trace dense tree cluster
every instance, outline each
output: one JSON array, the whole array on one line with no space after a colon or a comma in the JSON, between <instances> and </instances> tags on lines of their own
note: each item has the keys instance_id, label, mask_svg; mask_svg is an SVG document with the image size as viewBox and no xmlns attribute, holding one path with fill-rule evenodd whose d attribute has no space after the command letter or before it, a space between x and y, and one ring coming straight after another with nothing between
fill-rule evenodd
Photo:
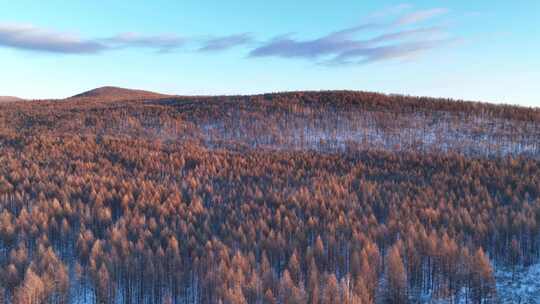
<instances>
[{"instance_id":1,"label":"dense tree cluster","mask_svg":"<svg viewBox=\"0 0 540 304\"><path fill-rule=\"evenodd\" d=\"M251 97L183 98L142 101L105 102L89 99L0 105L0 303L403 303L423 299L453 301L464 298L474 303L497 301L493 265L527 265L539 261L540 208L539 111L519 108L353 92L325 92L264 95ZM375 145L375 139L369 137L362 143L339 147L283 144L278 150L259 143L265 136L275 143L291 141L286 135L293 129L314 129L337 133L352 128L371 128L368 133L404 124L399 113L423 118L407 128L427 130L445 120L478 122L478 139L498 138L497 153L473 153L456 145L444 151L410 148L396 149ZM225 129L219 134L207 127L214 118ZM370 124L354 123L363 111ZM288 128L272 126L272 122L289 123ZM515 147L504 156L500 147ZM524 153L516 147L532 147ZM323 113L332 118L325 122Z\"/></svg>"}]
</instances>

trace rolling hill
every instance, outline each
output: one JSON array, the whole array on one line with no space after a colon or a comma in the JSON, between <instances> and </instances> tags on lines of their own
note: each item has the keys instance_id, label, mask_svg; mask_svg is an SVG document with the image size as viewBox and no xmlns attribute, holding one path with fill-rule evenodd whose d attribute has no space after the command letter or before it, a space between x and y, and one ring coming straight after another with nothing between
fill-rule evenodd
<instances>
[{"instance_id":1,"label":"rolling hill","mask_svg":"<svg viewBox=\"0 0 540 304\"><path fill-rule=\"evenodd\" d=\"M82 98L95 99L99 99L105 101L128 100L151 99L155 99L167 97L170 97L170 95L162 94L148 91L131 89L110 86L106 86L87 91L73 96L67 99L78 99Z\"/></svg>"},{"instance_id":2,"label":"rolling hill","mask_svg":"<svg viewBox=\"0 0 540 304\"><path fill-rule=\"evenodd\" d=\"M24 101L24 99L16 97L10 96L0 96L0 103L8 102L23 101Z\"/></svg>"}]
</instances>

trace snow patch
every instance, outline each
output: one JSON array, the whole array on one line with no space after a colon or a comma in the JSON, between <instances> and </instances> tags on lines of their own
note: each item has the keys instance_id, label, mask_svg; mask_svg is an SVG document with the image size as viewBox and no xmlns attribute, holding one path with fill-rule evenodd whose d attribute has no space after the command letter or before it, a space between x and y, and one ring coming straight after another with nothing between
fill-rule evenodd
<instances>
[{"instance_id":1,"label":"snow patch","mask_svg":"<svg viewBox=\"0 0 540 304\"><path fill-rule=\"evenodd\" d=\"M540 304L540 263L526 267L517 269L513 277L512 272L509 268L500 268L496 269L495 273L497 293L499 297L500 303L509 303L532 304Z\"/></svg>"}]
</instances>

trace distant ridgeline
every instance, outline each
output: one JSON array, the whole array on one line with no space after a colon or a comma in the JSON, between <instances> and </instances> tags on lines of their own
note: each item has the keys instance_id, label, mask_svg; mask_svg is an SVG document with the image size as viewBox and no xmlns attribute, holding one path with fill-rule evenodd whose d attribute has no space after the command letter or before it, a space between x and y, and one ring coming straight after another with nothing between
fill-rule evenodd
<instances>
[{"instance_id":1,"label":"distant ridgeline","mask_svg":"<svg viewBox=\"0 0 540 304\"><path fill-rule=\"evenodd\" d=\"M519 272L540 260L540 109L350 91L281 93L250 96L184 97L105 87L66 99L0 103L0 303L361 303L484 303L515 302L516 294L506 290L526 275ZM537 294L532 285L520 300L525 303Z\"/></svg>"},{"instance_id":2,"label":"distant ridgeline","mask_svg":"<svg viewBox=\"0 0 540 304\"><path fill-rule=\"evenodd\" d=\"M495 156L516 155L538 156L540 152L540 109L532 109L455 101L353 92L308 92L304 93L288 93L249 97L221 97L171 101L162 101L158 103L174 106L176 110L181 112L186 121L194 124L201 133L200 140L209 147L218 147L236 144L247 147L286 150L342 151L347 149L358 150L408 151L421 152L451 152L479 156Z\"/></svg>"},{"instance_id":3,"label":"distant ridgeline","mask_svg":"<svg viewBox=\"0 0 540 304\"><path fill-rule=\"evenodd\" d=\"M110 87L105 87L77 95L64 101L34 103L18 110L22 117L9 119L8 127L20 130L42 132L44 128L55 132L92 133L115 136L127 135L169 141L188 140L209 148L251 148L277 150L311 150L323 152L337 152L347 150L434 152L456 153L471 156L494 156L521 155L537 157L540 153L540 109L419 97L346 91L280 93L250 96L198 97L175 97L143 91L136 91ZM42 121L44 124L29 124L28 120Z\"/></svg>"}]
</instances>

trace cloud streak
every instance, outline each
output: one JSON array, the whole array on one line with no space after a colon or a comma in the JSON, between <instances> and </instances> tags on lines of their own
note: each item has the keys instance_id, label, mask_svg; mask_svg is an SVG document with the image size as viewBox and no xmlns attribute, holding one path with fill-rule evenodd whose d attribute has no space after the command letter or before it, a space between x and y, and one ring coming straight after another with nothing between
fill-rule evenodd
<instances>
[{"instance_id":1,"label":"cloud streak","mask_svg":"<svg viewBox=\"0 0 540 304\"><path fill-rule=\"evenodd\" d=\"M448 45L453 40L431 40L429 41L422 41L408 42L391 45L370 47L360 48L341 53L341 54L328 63L331 64L364 64L399 58L407 58L424 52L428 50Z\"/></svg>"},{"instance_id":2,"label":"cloud streak","mask_svg":"<svg viewBox=\"0 0 540 304\"><path fill-rule=\"evenodd\" d=\"M438 26L410 28L411 25L423 22L440 15L445 14L448 10L441 8L412 12L402 16L390 23L379 23L373 22L343 29L321 37L313 39L301 40L289 35L275 37L249 52L250 58L267 57L296 58L311 60L321 64L328 65L363 64L400 58L407 58L446 45L454 39L447 38L446 28ZM407 9L404 5L398 9ZM373 35L374 31L380 34ZM359 39L361 33L363 37Z\"/></svg>"},{"instance_id":3,"label":"cloud streak","mask_svg":"<svg viewBox=\"0 0 540 304\"><path fill-rule=\"evenodd\" d=\"M351 36L357 31L343 30L337 36L335 33L316 39L303 41L294 39L289 36L278 37L251 51L249 57L265 57L300 58L315 60L322 58L327 58L322 62L334 64L349 64L355 62L362 63L366 63L408 56L412 53L417 53L442 46L446 43L447 39L439 39L444 36L444 29L439 27L428 27L382 34L368 39L356 39Z\"/></svg>"},{"instance_id":4,"label":"cloud streak","mask_svg":"<svg viewBox=\"0 0 540 304\"><path fill-rule=\"evenodd\" d=\"M112 47L127 48L131 47L148 48L155 49L161 52L168 52L179 48L183 46L187 43L187 39L176 35L161 35L147 36L137 33L131 32L126 33L122 33L110 38L103 40L107 43Z\"/></svg>"},{"instance_id":5,"label":"cloud streak","mask_svg":"<svg viewBox=\"0 0 540 304\"><path fill-rule=\"evenodd\" d=\"M121 33L108 38L84 39L76 35L37 27L32 25L10 24L0 24L0 47L3 47L28 51L62 54L97 54L120 49L135 48L142 48L153 49L160 53L164 53L179 49L189 43L189 39L172 34L150 35L145 35L133 32ZM224 39L219 46L219 38L215 38L215 42L208 47L221 48L229 47Z\"/></svg>"},{"instance_id":6,"label":"cloud streak","mask_svg":"<svg viewBox=\"0 0 540 304\"><path fill-rule=\"evenodd\" d=\"M19 49L44 52L74 54L94 54L106 50L108 47L102 43L95 41L82 39L75 35L55 32L35 27L31 25L0 24L0 46Z\"/></svg>"},{"instance_id":7,"label":"cloud streak","mask_svg":"<svg viewBox=\"0 0 540 304\"><path fill-rule=\"evenodd\" d=\"M243 33L221 37L214 38L205 40L202 45L199 49L199 51L206 52L211 52L227 50L235 47L249 44L254 41L253 37L248 33Z\"/></svg>"},{"instance_id":8,"label":"cloud streak","mask_svg":"<svg viewBox=\"0 0 540 304\"><path fill-rule=\"evenodd\" d=\"M190 39L173 34L149 35L144 35L140 33L131 32L121 33L107 38L89 39L84 39L76 35L41 28L31 25L9 24L0 24L0 47L4 47L22 50L38 52L64 54L96 54L114 50L132 48L142 48L153 49L160 53L167 53L181 48L191 44L197 44L196 49L201 52L217 52L252 43L254 40L250 33L235 34L226 36L215 36L209 39L201 39L198 44L195 39Z\"/></svg>"},{"instance_id":9,"label":"cloud streak","mask_svg":"<svg viewBox=\"0 0 540 304\"><path fill-rule=\"evenodd\" d=\"M435 8L433 9L416 11L405 15L400 18L396 21L396 25L401 26L414 24L422 22L444 14L448 13L448 9L444 8Z\"/></svg>"}]
</instances>

